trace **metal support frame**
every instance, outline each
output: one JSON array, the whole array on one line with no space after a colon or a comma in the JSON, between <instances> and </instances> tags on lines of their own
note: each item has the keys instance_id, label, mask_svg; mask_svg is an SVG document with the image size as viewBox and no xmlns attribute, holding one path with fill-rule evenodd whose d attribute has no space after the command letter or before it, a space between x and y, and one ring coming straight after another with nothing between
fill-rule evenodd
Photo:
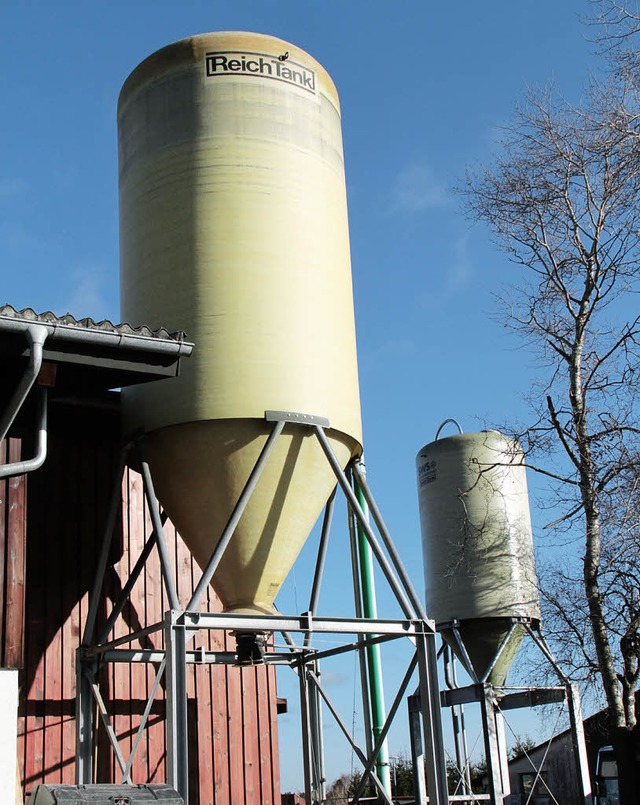
<instances>
[{"instance_id":1,"label":"metal support frame","mask_svg":"<svg viewBox=\"0 0 640 805\"><path fill-rule=\"evenodd\" d=\"M456 766L460 779L455 791L467 796L472 793L469 757L469 752L467 743L464 707L461 703L452 705L451 709L456 761ZM446 685L450 688L458 688L455 662L449 645L444 642L443 647L444 673Z\"/></svg>"},{"instance_id":2,"label":"metal support frame","mask_svg":"<svg viewBox=\"0 0 640 805\"><path fill-rule=\"evenodd\" d=\"M324 802L326 795L326 779L324 769L324 742L322 708L319 683L320 676L320 669L318 660L309 664L310 679L319 682L311 688L310 707L310 734L312 749L312 782L314 795L319 802Z\"/></svg>"},{"instance_id":3,"label":"metal support frame","mask_svg":"<svg viewBox=\"0 0 640 805\"><path fill-rule=\"evenodd\" d=\"M267 649L263 660L270 664L289 665L298 673L302 716L306 800L311 805L319 805L325 798L322 732L322 702L339 725L366 769L362 779L371 778L385 801L390 801L373 769L380 749L416 669L420 696L419 718L430 805L445 805L448 801L444 749L441 728L434 623L429 621L399 557L370 490L355 461L344 472L324 431L331 426L326 419L302 414L266 411L265 420L273 425L270 434L185 610L180 608L163 533L164 519L155 499L151 476L142 452L139 457L145 492L154 528L132 573L137 577L154 547L158 548L164 585L171 607L160 623L150 625L119 639L108 639L114 623L124 606L135 581L128 582L100 634L96 636L96 618L119 499L126 454L122 456L90 604L89 617L78 659L78 755L77 778L80 783L92 783L94 705L88 698L100 666L107 662L153 662L160 666L130 758L119 760L125 778L129 776L134 755L163 673L167 707L168 782L188 802L187 664L194 662L236 663L235 653L186 650L198 631L211 629L238 632L281 632L286 638L288 653ZM316 437L346 498L352 518L362 530L403 614L400 619L364 618L357 609L355 618L320 617L317 610L334 503L333 495L327 503L308 612L298 615L245 615L203 612L198 610L210 582L284 426L307 427ZM350 651L363 651L368 646L399 639L412 641L416 651L376 744L362 751L355 743L320 683L320 661ZM131 645L142 636L163 630L166 650L138 650ZM314 634L329 633L339 637L356 636L335 648L320 652L312 646ZM353 490L348 473L354 474L378 533L378 537ZM290 633L302 634L301 642L295 643ZM116 735L111 739L118 757Z\"/></svg>"},{"instance_id":4,"label":"metal support frame","mask_svg":"<svg viewBox=\"0 0 640 805\"><path fill-rule=\"evenodd\" d=\"M421 725L421 695L418 693L407 697L410 735L410 740L416 798L416 805L426 805L428 801L425 782L426 778L425 773L425 764L424 749Z\"/></svg>"},{"instance_id":5,"label":"metal support frame","mask_svg":"<svg viewBox=\"0 0 640 805\"><path fill-rule=\"evenodd\" d=\"M300 700L300 706L302 729L303 736L310 736L311 721L308 672L306 668L302 667L299 672ZM308 804L314 801L314 797L312 773L313 762L311 741L307 740L302 741L304 782L305 788L305 799Z\"/></svg>"},{"instance_id":6,"label":"metal support frame","mask_svg":"<svg viewBox=\"0 0 640 805\"><path fill-rule=\"evenodd\" d=\"M475 702L480 704L489 790L489 798L492 805L501 805L510 792L509 772L504 729L504 711L547 704L566 703L581 801L586 805L591 805L592 798L579 693L576 685L571 683L555 660L539 628L538 622L523 618L514 618L508 634L496 651L488 670L480 679L473 671L456 622L445 624L438 627L449 631L462 658L462 662L473 681L471 685L459 687L455 675L455 659L450 657L448 646L444 646L442 652L445 662L445 680L449 688L440 692L442 707L451 707L454 721L454 738L458 739L455 726L455 712L465 704ZM560 685L555 687L535 686L517 688L492 685L487 680L493 667L506 647L510 634L518 624L524 625L525 633L540 650L558 677ZM479 795L464 796L453 796L450 801L473 802L478 801ZM540 779L547 753L538 767L531 761L533 770ZM457 761L460 772L469 764L466 756L463 764Z\"/></svg>"},{"instance_id":7,"label":"metal support frame","mask_svg":"<svg viewBox=\"0 0 640 805\"><path fill-rule=\"evenodd\" d=\"M179 611L170 611L165 617L166 673L165 685L167 728L167 755L168 781L183 797L187 802L188 792L188 760L189 752L187 722L186 628L181 619Z\"/></svg>"},{"instance_id":8,"label":"metal support frame","mask_svg":"<svg viewBox=\"0 0 640 805\"><path fill-rule=\"evenodd\" d=\"M505 796L502 773L504 768L502 753L504 746L500 740L497 718L497 708L493 686L483 683L483 694L480 700L485 748L485 756L487 764L487 775L492 805L502 805Z\"/></svg>"}]
</instances>

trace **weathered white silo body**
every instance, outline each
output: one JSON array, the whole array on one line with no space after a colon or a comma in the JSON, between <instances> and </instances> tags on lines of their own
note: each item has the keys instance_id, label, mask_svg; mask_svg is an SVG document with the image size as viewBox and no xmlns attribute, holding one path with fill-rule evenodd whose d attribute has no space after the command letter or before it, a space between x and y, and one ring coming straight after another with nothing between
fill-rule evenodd
<instances>
[{"instance_id":1,"label":"weathered white silo body","mask_svg":"<svg viewBox=\"0 0 640 805\"><path fill-rule=\"evenodd\" d=\"M360 451L361 430L340 111L335 85L320 64L297 47L270 36L240 32L202 34L174 43L150 56L133 71L123 87L118 106L122 320L184 330L197 347L178 378L124 392L128 431L143 428L157 495L201 566L206 563L271 429L263 417L269 409L328 417L330 441L343 466ZM228 611L270 612L277 592L336 482L316 439L307 428L287 424L212 583Z\"/></svg>"},{"instance_id":2,"label":"weathered white silo body","mask_svg":"<svg viewBox=\"0 0 640 805\"><path fill-rule=\"evenodd\" d=\"M459 621L459 630L477 676L482 679L515 618L540 619L525 469L521 447L497 431L484 431L479 433L459 434L436 440L420 450L417 457L417 470L425 577L426 610L438 625ZM489 677L491 683L502 684L525 631L518 626ZM443 628L443 635L457 652L451 632Z\"/></svg>"}]
</instances>

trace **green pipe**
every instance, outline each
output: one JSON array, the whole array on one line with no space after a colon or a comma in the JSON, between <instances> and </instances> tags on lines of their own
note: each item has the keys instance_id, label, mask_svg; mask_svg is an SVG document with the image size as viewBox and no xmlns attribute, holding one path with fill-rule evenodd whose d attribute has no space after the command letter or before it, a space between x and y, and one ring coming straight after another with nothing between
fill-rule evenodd
<instances>
[{"instance_id":1,"label":"green pipe","mask_svg":"<svg viewBox=\"0 0 640 805\"><path fill-rule=\"evenodd\" d=\"M371 707L371 722L374 746L382 732L386 718L384 700L380 646L377 644L366 647ZM377 619L377 609L375 589L373 554L365 533L358 520L357 530L362 594L363 617ZM388 749L386 739L380 748L376 763L376 772L388 795L392 796ZM367 520L369 515L367 504L363 493L354 476L354 491ZM363 474L366 472L364 462L360 459L360 468Z\"/></svg>"}]
</instances>

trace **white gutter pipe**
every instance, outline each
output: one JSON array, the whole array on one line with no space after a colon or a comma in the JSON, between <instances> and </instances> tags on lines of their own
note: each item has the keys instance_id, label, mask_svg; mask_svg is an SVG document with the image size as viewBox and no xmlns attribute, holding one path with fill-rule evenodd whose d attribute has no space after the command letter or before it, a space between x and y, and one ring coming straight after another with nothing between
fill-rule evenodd
<instances>
[{"instance_id":1,"label":"white gutter pipe","mask_svg":"<svg viewBox=\"0 0 640 805\"><path fill-rule=\"evenodd\" d=\"M47 327L35 324L27 326L24 332L30 347L29 363L11 399L7 408L0 418L0 442L4 440L17 415L34 385L41 368L43 353L43 346L48 334ZM47 388L41 388L40 393L37 430L38 428L37 449L35 457L31 459L10 464L0 465L0 479L26 473L39 468L44 462L47 452Z\"/></svg>"}]
</instances>

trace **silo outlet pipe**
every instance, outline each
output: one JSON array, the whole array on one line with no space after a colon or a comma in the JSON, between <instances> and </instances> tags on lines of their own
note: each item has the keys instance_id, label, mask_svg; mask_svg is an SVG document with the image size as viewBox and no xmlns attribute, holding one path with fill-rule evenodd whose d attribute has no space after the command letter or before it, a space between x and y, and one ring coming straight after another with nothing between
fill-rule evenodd
<instances>
[{"instance_id":1,"label":"silo outlet pipe","mask_svg":"<svg viewBox=\"0 0 640 805\"><path fill-rule=\"evenodd\" d=\"M4 413L0 419L0 442L6 438L7 434L35 383L42 365L43 347L48 334L47 328L40 325L29 325L24 332L30 348L29 363ZM25 474L42 466L46 457L47 449L47 390L43 387L40 392L37 429L38 433L36 455L31 459L0 466L0 479L21 474Z\"/></svg>"}]
</instances>

